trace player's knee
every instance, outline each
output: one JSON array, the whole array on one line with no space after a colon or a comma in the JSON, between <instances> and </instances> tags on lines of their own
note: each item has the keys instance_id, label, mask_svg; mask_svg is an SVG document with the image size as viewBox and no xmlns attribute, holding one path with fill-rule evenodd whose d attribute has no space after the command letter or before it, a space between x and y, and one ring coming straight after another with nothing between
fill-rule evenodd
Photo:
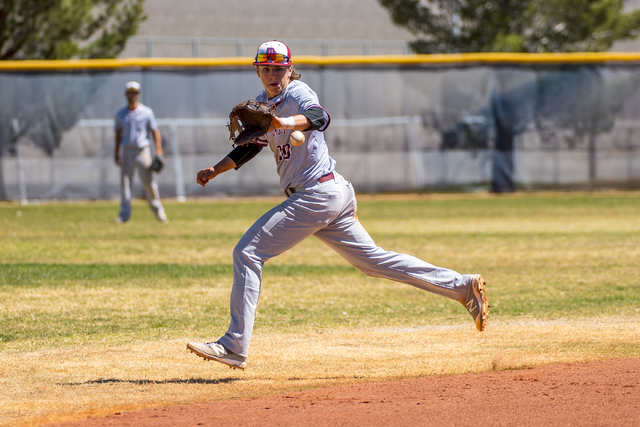
<instances>
[{"instance_id":1,"label":"player's knee","mask_svg":"<svg viewBox=\"0 0 640 427\"><path fill-rule=\"evenodd\" d=\"M250 246L242 244L242 241L236 245L232 253L233 257L234 263L238 263L244 264L249 263L253 263L255 258L251 250Z\"/></svg>"},{"instance_id":2,"label":"player's knee","mask_svg":"<svg viewBox=\"0 0 640 427\"><path fill-rule=\"evenodd\" d=\"M375 277L377 277L376 270L373 266L368 263L364 262L351 262L352 265L364 274L368 276Z\"/></svg>"},{"instance_id":3,"label":"player's knee","mask_svg":"<svg viewBox=\"0 0 640 427\"><path fill-rule=\"evenodd\" d=\"M232 254L234 260L239 259L241 259L245 257L245 246L238 243L234 248Z\"/></svg>"}]
</instances>

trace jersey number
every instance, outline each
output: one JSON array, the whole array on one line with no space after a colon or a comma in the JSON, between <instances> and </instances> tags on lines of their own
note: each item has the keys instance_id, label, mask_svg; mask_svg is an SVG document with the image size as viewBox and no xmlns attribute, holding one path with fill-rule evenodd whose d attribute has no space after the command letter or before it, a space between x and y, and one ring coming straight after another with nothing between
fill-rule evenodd
<instances>
[{"instance_id":1,"label":"jersey number","mask_svg":"<svg viewBox=\"0 0 640 427\"><path fill-rule=\"evenodd\" d=\"M288 142L287 144L281 145L277 145L278 155L278 162L283 161L281 160L286 160L290 159L291 155L291 146Z\"/></svg>"}]
</instances>

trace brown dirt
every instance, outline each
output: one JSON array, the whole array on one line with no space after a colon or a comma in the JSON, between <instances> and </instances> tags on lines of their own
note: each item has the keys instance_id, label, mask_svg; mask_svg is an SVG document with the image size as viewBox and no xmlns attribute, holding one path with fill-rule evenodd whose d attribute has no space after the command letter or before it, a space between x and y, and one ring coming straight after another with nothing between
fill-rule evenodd
<instances>
[{"instance_id":1,"label":"brown dirt","mask_svg":"<svg viewBox=\"0 0 640 427\"><path fill-rule=\"evenodd\" d=\"M365 384L357 384L282 394L273 396L217 402L174 405L156 409L116 413L107 417L50 425L58 427L85 427L111 425L144 427L171 426L251 426L320 425L343 426L442 426L640 426L640 359L614 359L614 360L576 364L560 364L523 370L422 378Z\"/></svg>"}]
</instances>

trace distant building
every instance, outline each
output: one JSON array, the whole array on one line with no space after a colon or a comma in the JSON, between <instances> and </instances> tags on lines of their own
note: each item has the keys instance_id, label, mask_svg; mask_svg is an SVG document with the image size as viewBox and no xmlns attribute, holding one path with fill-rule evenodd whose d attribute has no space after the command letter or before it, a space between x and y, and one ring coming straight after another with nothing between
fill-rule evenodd
<instances>
[{"instance_id":1,"label":"distant building","mask_svg":"<svg viewBox=\"0 0 640 427\"><path fill-rule=\"evenodd\" d=\"M128 45L122 57L147 56L152 48L153 56L234 56L238 55L251 56L255 48L262 40L275 39L291 42L295 54L313 55L318 54L406 53L406 43L414 37L410 32L393 24L387 10L376 0L274 0L267 2L260 0L188 0L178 3L173 0L146 0L145 9L148 19L141 24L138 34ZM238 40L246 40L247 50L238 45ZM304 45L303 40L315 41ZM152 36L153 46L147 44ZM375 42L367 45L367 41Z\"/></svg>"},{"instance_id":2,"label":"distant building","mask_svg":"<svg viewBox=\"0 0 640 427\"><path fill-rule=\"evenodd\" d=\"M266 2L259 0L187 0L179 3L172 0L146 0L145 9L148 19L142 23L137 36L131 39L121 57L190 57L251 56L255 46L266 39L279 39L287 42L297 55L386 54L410 54L407 43L415 38L409 31L394 25L387 10L381 6L378 0L273 0ZM611 51L640 51L640 39L615 43ZM640 8L640 0L626 0L626 10Z\"/></svg>"}]
</instances>

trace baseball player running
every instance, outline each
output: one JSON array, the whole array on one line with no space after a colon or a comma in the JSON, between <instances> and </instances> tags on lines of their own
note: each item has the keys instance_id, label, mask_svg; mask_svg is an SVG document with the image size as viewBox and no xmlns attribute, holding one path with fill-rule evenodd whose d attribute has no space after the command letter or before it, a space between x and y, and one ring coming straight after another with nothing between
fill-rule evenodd
<instances>
[{"instance_id":1,"label":"baseball player running","mask_svg":"<svg viewBox=\"0 0 640 427\"><path fill-rule=\"evenodd\" d=\"M125 84L125 96L127 100L127 105L118 111L115 118L115 162L121 169L121 202L120 213L113 223L122 224L130 220L131 212L131 192L134 174L136 168L145 192L149 207L159 221L164 223L168 222L165 212L161 203L157 184L150 169L152 162L150 147L149 133L152 133L155 143L155 149L158 156L163 155L161 137L153 110L140 102L140 83L132 81Z\"/></svg>"},{"instance_id":2,"label":"baseball player running","mask_svg":"<svg viewBox=\"0 0 640 427\"><path fill-rule=\"evenodd\" d=\"M481 275L462 275L452 270L435 266L412 256L385 250L377 246L356 217L357 202L352 184L335 170L336 162L330 157L323 135L330 123L330 116L321 106L317 96L311 88L300 80L300 74L292 67L291 52L283 42L269 41L259 46L254 64L264 89L257 97L258 101L274 103L277 108L270 130L255 142L236 147L215 166L197 172L197 183L204 186L218 175L234 168L238 169L254 157L267 145L274 154L282 190L288 198L269 211L254 223L241 239L233 251L234 276L230 303L231 321L226 334L212 343L188 343L187 348L201 357L223 363L235 368L245 369L261 286L262 268L265 262L293 247L312 234L329 246L366 275L385 278L410 285L460 302L472 316L478 330L483 331L487 324L489 305L485 295L485 281ZM297 146L291 143L290 134L295 130L304 132L305 142Z\"/></svg>"}]
</instances>

